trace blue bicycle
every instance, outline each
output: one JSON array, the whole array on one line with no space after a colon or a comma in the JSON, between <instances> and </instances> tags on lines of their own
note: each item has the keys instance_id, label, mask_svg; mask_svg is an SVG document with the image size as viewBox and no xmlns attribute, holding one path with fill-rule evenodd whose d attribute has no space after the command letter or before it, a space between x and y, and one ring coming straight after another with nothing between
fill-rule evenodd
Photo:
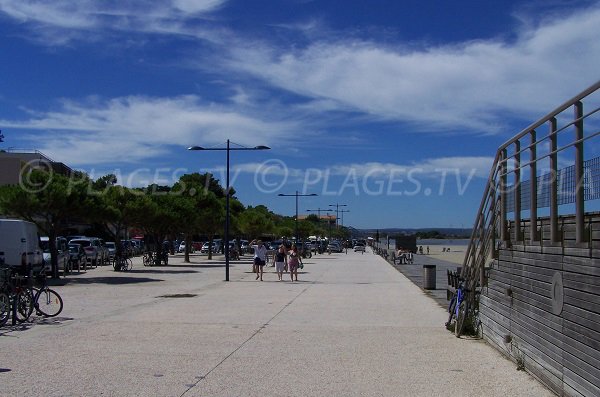
<instances>
[{"instance_id":1,"label":"blue bicycle","mask_svg":"<svg viewBox=\"0 0 600 397\"><path fill-rule=\"evenodd\" d=\"M445 325L449 330L454 322L454 332L456 337L460 337L462 335L465 325L466 319L469 315L474 319L476 313L472 313L469 295L469 291L466 287L464 279L457 274L454 273L449 275L451 284L455 289L455 292L450 301L448 308L449 315L448 320ZM475 332L479 333L479 320L475 318Z\"/></svg>"}]
</instances>

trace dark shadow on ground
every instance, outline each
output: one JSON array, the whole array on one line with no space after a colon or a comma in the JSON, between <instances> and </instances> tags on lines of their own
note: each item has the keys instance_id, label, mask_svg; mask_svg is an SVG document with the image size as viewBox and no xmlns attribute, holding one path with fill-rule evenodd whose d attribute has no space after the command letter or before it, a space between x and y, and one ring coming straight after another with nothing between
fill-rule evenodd
<instances>
[{"instance_id":1,"label":"dark shadow on ground","mask_svg":"<svg viewBox=\"0 0 600 397\"><path fill-rule=\"evenodd\" d=\"M118 276L113 277L97 277L76 279L72 278L60 280L62 286L70 284L96 284L96 283L112 285L135 284L151 282L160 282L165 280L159 279L138 277Z\"/></svg>"},{"instance_id":2,"label":"dark shadow on ground","mask_svg":"<svg viewBox=\"0 0 600 397\"><path fill-rule=\"evenodd\" d=\"M37 325L60 325L75 319L68 317L40 317L32 315L27 321L13 325L9 322L0 328L0 337L5 336L12 336L9 334L20 331L25 331L30 329Z\"/></svg>"},{"instance_id":3,"label":"dark shadow on ground","mask_svg":"<svg viewBox=\"0 0 600 397\"><path fill-rule=\"evenodd\" d=\"M193 269L206 268L210 268L223 267L224 263L223 261L223 265L218 262L216 263L210 262L212 263L207 263L201 262L201 263L191 261L193 262L188 263L173 265L169 265L166 267L171 268L188 268Z\"/></svg>"},{"instance_id":4,"label":"dark shadow on ground","mask_svg":"<svg viewBox=\"0 0 600 397\"><path fill-rule=\"evenodd\" d=\"M178 270L174 269L172 270L166 269L146 268L143 268L139 269L133 269L126 272L124 273L139 274L191 274L198 273L197 271L189 270Z\"/></svg>"}]
</instances>

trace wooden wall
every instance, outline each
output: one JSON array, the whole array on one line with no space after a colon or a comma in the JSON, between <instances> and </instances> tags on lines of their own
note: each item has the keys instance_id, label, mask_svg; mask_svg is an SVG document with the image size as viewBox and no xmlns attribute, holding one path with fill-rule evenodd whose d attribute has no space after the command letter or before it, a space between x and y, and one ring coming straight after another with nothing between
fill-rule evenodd
<instances>
[{"instance_id":1,"label":"wooden wall","mask_svg":"<svg viewBox=\"0 0 600 397\"><path fill-rule=\"evenodd\" d=\"M526 369L560 396L600 396L600 257L598 249L600 238L600 215L589 213L589 242L579 246L574 243L574 219L561 217L562 241L551 244L545 233L544 219L540 220L540 229L543 233L541 241L529 242L529 233L523 233L524 241L514 241L499 250L499 258L489 270L487 286L483 288L480 305L480 309L486 340ZM529 226L524 222L524 232ZM514 229L511 236L515 238Z\"/></svg>"}]
</instances>

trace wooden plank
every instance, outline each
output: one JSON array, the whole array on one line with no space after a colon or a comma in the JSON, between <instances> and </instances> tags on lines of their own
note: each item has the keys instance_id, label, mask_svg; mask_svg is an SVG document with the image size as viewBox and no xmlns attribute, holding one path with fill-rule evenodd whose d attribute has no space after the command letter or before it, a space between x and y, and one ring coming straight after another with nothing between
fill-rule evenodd
<instances>
[{"instance_id":1,"label":"wooden plank","mask_svg":"<svg viewBox=\"0 0 600 397\"><path fill-rule=\"evenodd\" d=\"M600 276L600 266L587 266L578 264L566 263L565 261L564 265L564 271L567 272L573 273L586 274L592 276Z\"/></svg>"},{"instance_id":2,"label":"wooden plank","mask_svg":"<svg viewBox=\"0 0 600 397\"><path fill-rule=\"evenodd\" d=\"M554 330L562 333L563 322L562 318L551 313L527 302L515 300L513 304L513 310L519 313L521 313L539 322L543 323Z\"/></svg>"},{"instance_id":3,"label":"wooden plank","mask_svg":"<svg viewBox=\"0 0 600 397\"><path fill-rule=\"evenodd\" d=\"M600 333L598 332L581 326L568 320L564 320L564 325L563 332L565 336L576 340L592 349L600 350Z\"/></svg>"},{"instance_id":4,"label":"wooden plank","mask_svg":"<svg viewBox=\"0 0 600 397\"><path fill-rule=\"evenodd\" d=\"M585 248L577 247L573 247L565 246L564 253L565 256L580 257L590 258L590 251L589 247L586 246ZM593 256L593 254L594 250L591 250Z\"/></svg>"},{"instance_id":5,"label":"wooden plank","mask_svg":"<svg viewBox=\"0 0 600 397\"><path fill-rule=\"evenodd\" d=\"M558 371L549 370L547 363L539 357L535 351L531 350L526 346L521 350L524 354L524 364L527 371L545 385L552 390L556 390L561 391L563 386L562 377L562 368ZM516 349L513 348L513 354L515 354ZM510 358L515 361L514 357Z\"/></svg>"},{"instance_id":6,"label":"wooden plank","mask_svg":"<svg viewBox=\"0 0 600 397\"><path fill-rule=\"evenodd\" d=\"M565 367L564 373L563 382L567 385L581 393L585 396L600 396L600 388L592 384L571 370Z\"/></svg>"},{"instance_id":7,"label":"wooden plank","mask_svg":"<svg viewBox=\"0 0 600 397\"><path fill-rule=\"evenodd\" d=\"M582 394L578 391L574 389L570 386L567 384L563 384L564 393L554 392L558 395L562 395L570 397L589 397Z\"/></svg>"},{"instance_id":8,"label":"wooden plank","mask_svg":"<svg viewBox=\"0 0 600 397\"><path fill-rule=\"evenodd\" d=\"M586 257L570 256L566 256L563 258L563 262L576 265L580 265L596 267L600 267L600 258L594 257Z\"/></svg>"},{"instance_id":9,"label":"wooden plank","mask_svg":"<svg viewBox=\"0 0 600 397\"><path fill-rule=\"evenodd\" d=\"M553 362L548 365L552 365L556 368L562 368L562 347L563 343L562 338L562 334L537 322L533 322L529 323L521 318L516 318L511 323L511 329L513 334L526 341Z\"/></svg>"},{"instance_id":10,"label":"wooden plank","mask_svg":"<svg viewBox=\"0 0 600 397\"><path fill-rule=\"evenodd\" d=\"M582 291L593 294L600 294L600 276L584 275L575 273L565 272L564 271L563 275L563 287L565 288L577 290Z\"/></svg>"},{"instance_id":11,"label":"wooden plank","mask_svg":"<svg viewBox=\"0 0 600 397\"><path fill-rule=\"evenodd\" d=\"M593 312L600 312L600 295L593 294L582 291L564 288L564 304L574 305L572 306L580 307Z\"/></svg>"},{"instance_id":12,"label":"wooden plank","mask_svg":"<svg viewBox=\"0 0 600 397\"><path fill-rule=\"evenodd\" d=\"M600 314L578 307L566 304L563 308L563 311L561 315L564 319L571 321L575 323L591 329L600 330Z\"/></svg>"},{"instance_id":13,"label":"wooden plank","mask_svg":"<svg viewBox=\"0 0 600 397\"><path fill-rule=\"evenodd\" d=\"M573 355L578 357L583 360L587 363L597 368L600 368L600 351L595 349L590 348L590 347L576 339L569 337L565 336L563 340L563 350Z\"/></svg>"},{"instance_id":14,"label":"wooden plank","mask_svg":"<svg viewBox=\"0 0 600 397\"><path fill-rule=\"evenodd\" d=\"M566 351L563 354L563 364L565 368L575 372L581 377L589 382L594 385L600 385L600 369L596 368L578 357Z\"/></svg>"}]
</instances>

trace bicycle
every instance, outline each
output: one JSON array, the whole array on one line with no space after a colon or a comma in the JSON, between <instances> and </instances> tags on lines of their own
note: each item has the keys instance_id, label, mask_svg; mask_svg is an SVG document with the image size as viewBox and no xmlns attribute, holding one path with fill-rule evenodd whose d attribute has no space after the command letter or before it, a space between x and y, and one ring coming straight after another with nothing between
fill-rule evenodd
<instances>
[{"instance_id":1,"label":"bicycle","mask_svg":"<svg viewBox=\"0 0 600 397\"><path fill-rule=\"evenodd\" d=\"M36 310L36 315L42 315L45 317L54 317L61 313L63 309L63 301L60 295L55 291L49 288L47 284L47 279L44 269L36 278L40 286L39 288L33 287L31 288L34 297L31 311Z\"/></svg>"},{"instance_id":2,"label":"bicycle","mask_svg":"<svg viewBox=\"0 0 600 397\"><path fill-rule=\"evenodd\" d=\"M476 298L481 291L468 289L465 284L466 280L455 273L448 274L448 276L452 285L456 290L451 299L448 308L449 315L448 320L445 325L447 329L451 329L452 324L454 323L454 332L456 337L460 337L465 329L465 325L468 319L472 326L471 330L474 336L481 337L482 326L479 314L478 300Z\"/></svg>"},{"instance_id":3,"label":"bicycle","mask_svg":"<svg viewBox=\"0 0 600 397\"><path fill-rule=\"evenodd\" d=\"M133 265L132 262L131 258L129 258L126 254L122 255L115 255L113 262L113 267L115 271L126 271L131 270Z\"/></svg>"},{"instance_id":4,"label":"bicycle","mask_svg":"<svg viewBox=\"0 0 600 397\"><path fill-rule=\"evenodd\" d=\"M154 256L153 252L152 252L148 251L150 252L145 252L143 256L143 265L146 266L151 266L154 262Z\"/></svg>"}]
</instances>

